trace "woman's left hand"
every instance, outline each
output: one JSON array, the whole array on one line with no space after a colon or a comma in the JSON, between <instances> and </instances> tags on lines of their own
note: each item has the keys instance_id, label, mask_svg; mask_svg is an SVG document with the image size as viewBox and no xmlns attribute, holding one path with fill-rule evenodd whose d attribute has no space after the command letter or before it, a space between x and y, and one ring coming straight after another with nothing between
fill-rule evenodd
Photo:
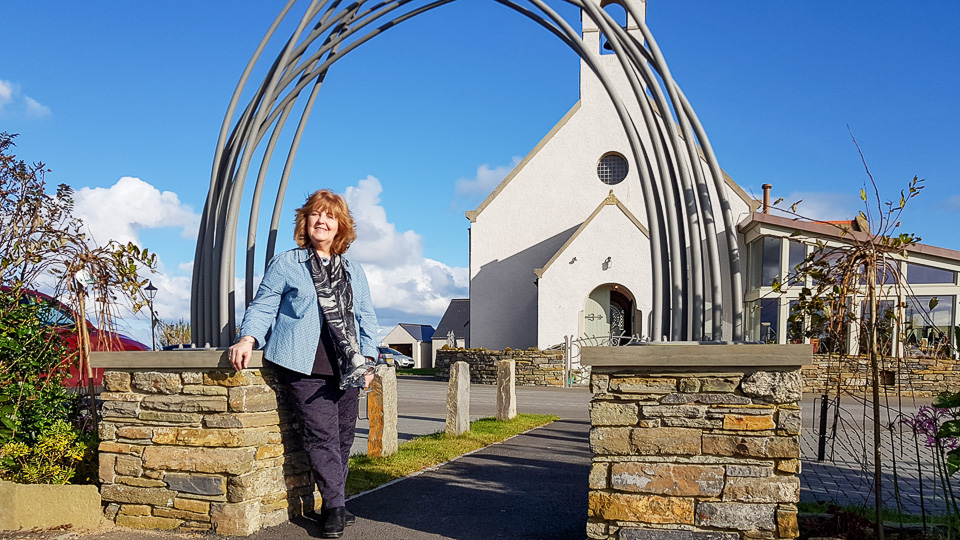
<instances>
[{"instance_id":1,"label":"woman's left hand","mask_svg":"<svg viewBox=\"0 0 960 540\"><path fill-rule=\"evenodd\" d=\"M368 391L373 380L375 372L374 368L369 368L364 374L364 392ZM373 362L373 358L369 357L366 357L368 361Z\"/></svg>"}]
</instances>

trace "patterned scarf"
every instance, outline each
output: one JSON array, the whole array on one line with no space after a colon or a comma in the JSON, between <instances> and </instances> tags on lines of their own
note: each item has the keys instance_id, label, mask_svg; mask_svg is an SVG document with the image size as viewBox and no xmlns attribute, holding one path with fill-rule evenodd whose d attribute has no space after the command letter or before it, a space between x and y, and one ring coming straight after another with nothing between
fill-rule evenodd
<instances>
[{"instance_id":1,"label":"patterned scarf","mask_svg":"<svg viewBox=\"0 0 960 540\"><path fill-rule=\"evenodd\" d=\"M332 255L329 265L322 265L313 247L309 248L310 270L315 287L322 316L334 345L340 377L340 389L364 386L364 374L368 368L373 366L360 352L353 310L353 295L349 274L343 264L341 255Z\"/></svg>"}]
</instances>

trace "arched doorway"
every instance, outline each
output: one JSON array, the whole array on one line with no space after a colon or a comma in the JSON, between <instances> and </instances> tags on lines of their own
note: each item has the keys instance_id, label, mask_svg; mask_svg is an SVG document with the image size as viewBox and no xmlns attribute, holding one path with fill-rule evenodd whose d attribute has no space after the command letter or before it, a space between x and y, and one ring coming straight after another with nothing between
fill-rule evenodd
<instances>
[{"instance_id":1,"label":"arched doorway","mask_svg":"<svg viewBox=\"0 0 960 540\"><path fill-rule=\"evenodd\" d=\"M594 289L586 298L581 323L581 337L607 342L612 345L626 344L631 340L631 336L637 336L641 335L642 316L637 307L634 295L624 285L614 284L605 284Z\"/></svg>"}]
</instances>

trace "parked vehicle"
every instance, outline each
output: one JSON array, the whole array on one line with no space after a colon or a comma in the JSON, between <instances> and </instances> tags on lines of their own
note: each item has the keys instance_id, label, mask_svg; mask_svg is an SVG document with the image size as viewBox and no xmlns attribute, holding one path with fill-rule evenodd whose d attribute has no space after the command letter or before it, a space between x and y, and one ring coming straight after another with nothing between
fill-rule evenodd
<instances>
[{"instance_id":1,"label":"parked vehicle","mask_svg":"<svg viewBox=\"0 0 960 540\"><path fill-rule=\"evenodd\" d=\"M385 361L388 363L392 363L398 368L413 368L415 363L412 358L394 349L386 347L378 347L381 361Z\"/></svg>"},{"instance_id":2,"label":"parked vehicle","mask_svg":"<svg viewBox=\"0 0 960 540\"><path fill-rule=\"evenodd\" d=\"M41 323L54 328L61 337L66 348L72 355L79 349L79 336L76 330L76 323L71 309L62 303L46 294L33 290L24 292L21 302L30 302L45 301L49 307L41 315ZM151 350L148 346L122 334L101 330L85 319L90 339L91 351L144 351ZM74 366L70 366L68 376L64 381L64 385L68 387L80 386L81 380L79 369ZM93 369L93 384L99 387L102 383L103 369Z\"/></svg>"}]
</instances>

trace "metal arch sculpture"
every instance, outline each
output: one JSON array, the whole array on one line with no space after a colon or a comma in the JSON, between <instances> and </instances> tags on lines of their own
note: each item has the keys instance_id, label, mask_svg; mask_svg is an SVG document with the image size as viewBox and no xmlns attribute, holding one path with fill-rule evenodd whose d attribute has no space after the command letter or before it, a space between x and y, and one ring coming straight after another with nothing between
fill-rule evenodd
<instances>
[{"instance_id":1,"label":"metal arch sculpture","mask_svg":"<svg viewBox=\"0 0 960 540\"><path fill-rule=\"evenodd\" d=\"M657 342L662 335L671 340L700 340L704 338L742 340L743 296L735 221L724 193L723 176L704 130L690 104L673 79L650 30L629 1L620 3L642 32L642 42L620 27L596 0L562 0L579 8L604 33L633 92L630 103L642 113L639 126L597 60L596 51L588 51L579 33L542 0L492 0L536 22L577 53L598 78L611 100L627 137L640 174L651 244L652 278L652 319L649 338ZM303 90L312 85L288 151L275 199L264 261L272 259L286 186L302 133L329 67L362 44L397 25L455 0L397 0L381 2L358 0L339 10L339 0L312 0L243 112L234 118L239 99L264 48L298 0L289 0L268 30L247 65L233 95L221 129L197 242L192 284L191 317L194 344L220 347L231 344L235 336L235 260L241 196L253 156L267 137L254 190L247 230L245 288L247 303L252 297L257 227L266 172L281 132ZM714 209L720 210L724 225L729 273L722 275ZM723 337L722 320L724 287L732 300L732 334ZM704 283L710 282L712 332L707 333ZM700 162L701 149L718 199L712 197ZM640 142L640 128L651 134L653 157ZM677 133L669 113L658 122L657 111L672 111L681 133Z\"/></svg>"}]
</instances>

